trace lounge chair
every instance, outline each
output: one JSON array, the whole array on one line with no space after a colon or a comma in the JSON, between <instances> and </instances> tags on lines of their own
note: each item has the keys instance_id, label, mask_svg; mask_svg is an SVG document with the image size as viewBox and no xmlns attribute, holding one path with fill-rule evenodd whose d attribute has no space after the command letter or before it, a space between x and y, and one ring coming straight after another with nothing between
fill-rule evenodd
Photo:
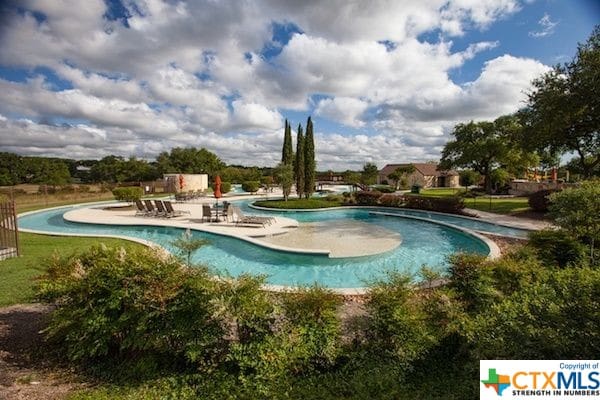
<instances>
[{"instance_id":1,"label":"lounge chair","mask_svg":"<svg viewBox=\"0 0 600 400\"><path fill-rule=\"evenodd\" d=\"M260 225L264 227L271 224L274 220L274 217L251 216L244 215L241 210L237 207L233 206L229 206L235 219L236 226L239 225L249 225L253 226Z\"/></svg>"},{"instance_id":2,"label":"lounge chair","mask_svg":"<svg viewBox=\"0 0 600 400\"><path fill-rule=\"evenodd\" d=\"M166 211L167 218L168 217L176 217L180 216L184 214L190 214L190 212L189 211L175 210L172 205L171 201L166 200L162 202Z\"/></svg>"},{"instance_id":3,"label":"lounge chair","mask_svg":"<svg viewBox=\"0 0 600 400\"><path fill-rule=\"evenodd\" d=\"M158 211L155 207L150 200L143 200L143 201L148 212L148 216L156 216L158 215Z\"/></svg>"},{"instance_id":4,"label":"lounge chair","mask_svg":"<svg viewBox=\"0 0 600 400\"><path fill-rule=\"evenodd\" d=\"M136 211L136 216L146 216L150 215L150 213L146 208L142 202L141 200L136 200L135 202L137 210Z\"/></svg>"},{"instance_id":5,"label":"lounge chair","mask_svg":"<svg viewBox=\"0 0 600 400\"><path fill-rule=\"evenodd\" d=\"M166 208L161 200L154 200L157 210L157 216L162 217L168 218L171 217L167 211Z\"/></svg>"}]
</instances>

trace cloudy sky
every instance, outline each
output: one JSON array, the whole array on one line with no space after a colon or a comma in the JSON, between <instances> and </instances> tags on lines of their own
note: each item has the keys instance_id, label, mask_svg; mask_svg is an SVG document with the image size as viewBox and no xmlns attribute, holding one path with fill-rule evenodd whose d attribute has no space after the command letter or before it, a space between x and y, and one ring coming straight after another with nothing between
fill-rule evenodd
<instances>
[{"instance_id":1,"label":"cloudy sky","mask_svg":"<svg viewBox=\"0 0 600 400\"><path fill-rule=\"evenodd\" d=\"M0 150L22 154L79 158L99 158L111 154L152 159L160 152L176 146L206 147L231 164L273 166L279 159L285 117L296 127L312 114L315 126L318 169L358 169L369 160L380 167L389 162L437 160L456 122L494 118L522 107L531 80L555 64L572 59L578 42L585 41L600 18L600 2L593 0L305 0L195 0L3 0L0 17Z\"/></svg>"}]
</instances>

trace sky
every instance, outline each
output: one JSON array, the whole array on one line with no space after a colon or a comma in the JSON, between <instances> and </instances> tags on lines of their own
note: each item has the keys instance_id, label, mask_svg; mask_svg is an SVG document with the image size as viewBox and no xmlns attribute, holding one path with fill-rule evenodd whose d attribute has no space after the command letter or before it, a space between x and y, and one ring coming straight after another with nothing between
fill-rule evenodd
<instances>
[{"instance_id":1,"label":"sky","mask_svg":"<svg viewBox=\"0 0 600 400\"><path fill-rule=\"evenodd\" d=\"M196 0L4 0L0 8L0 150L19 154L95 160L111 154L151 160L174 147L205 147L229 164L273 166L280 160L285 118L295 128L312 116L315 133L318 170L360 170L364 163L386 164L437 160L456 123L492 119L522 108L533 79L574 57L578 42L585 42L600 19L600 0L305 0Z\"/></svg>"}]
</instances>

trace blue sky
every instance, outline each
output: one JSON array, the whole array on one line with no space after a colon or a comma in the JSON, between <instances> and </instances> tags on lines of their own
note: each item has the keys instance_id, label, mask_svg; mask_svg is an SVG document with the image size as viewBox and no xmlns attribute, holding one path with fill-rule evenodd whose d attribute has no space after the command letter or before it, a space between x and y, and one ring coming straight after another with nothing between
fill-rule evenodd
<instances>
[{"instance_id":1,"label":"blue sky","mask_svg":"<svg viewBox=\"0 0 600 400\"><path fill-rule=\"evenodd\" d=\"M99 158L109 154L150 158L175 146L204 146L229 163L268 166L278 162L285 118L295 127L312 115L317 136L318 169L358 169L365 162L385 163L436 160L456 123L469 120L493 119L521 108L531 81L557 63L569 61L575 54L577 43L585 41L600 18L600 2L588 0L410 1L351 1L309 2L258 0L251 2L117 1L42 0L5 3L0 38L0 151L74 158Z\"/></svg>"}]
</instances>

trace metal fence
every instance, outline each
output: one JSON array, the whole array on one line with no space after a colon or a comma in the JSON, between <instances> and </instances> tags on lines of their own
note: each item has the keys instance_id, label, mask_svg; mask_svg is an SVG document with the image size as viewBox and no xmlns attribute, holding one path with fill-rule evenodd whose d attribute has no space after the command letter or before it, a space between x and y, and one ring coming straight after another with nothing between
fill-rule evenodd
<instances>
[{"instance_id":1,"label":"metal fence","mask_svg":"<svg viewBox=\"0 0 600 400\"><path fill-rule=\"evenodd\" d=\"M14 201L11 200L5 201L0 200L0 260L2 260L19 255L19 246L17 221Z\"/></svg>"}]
</instances>

